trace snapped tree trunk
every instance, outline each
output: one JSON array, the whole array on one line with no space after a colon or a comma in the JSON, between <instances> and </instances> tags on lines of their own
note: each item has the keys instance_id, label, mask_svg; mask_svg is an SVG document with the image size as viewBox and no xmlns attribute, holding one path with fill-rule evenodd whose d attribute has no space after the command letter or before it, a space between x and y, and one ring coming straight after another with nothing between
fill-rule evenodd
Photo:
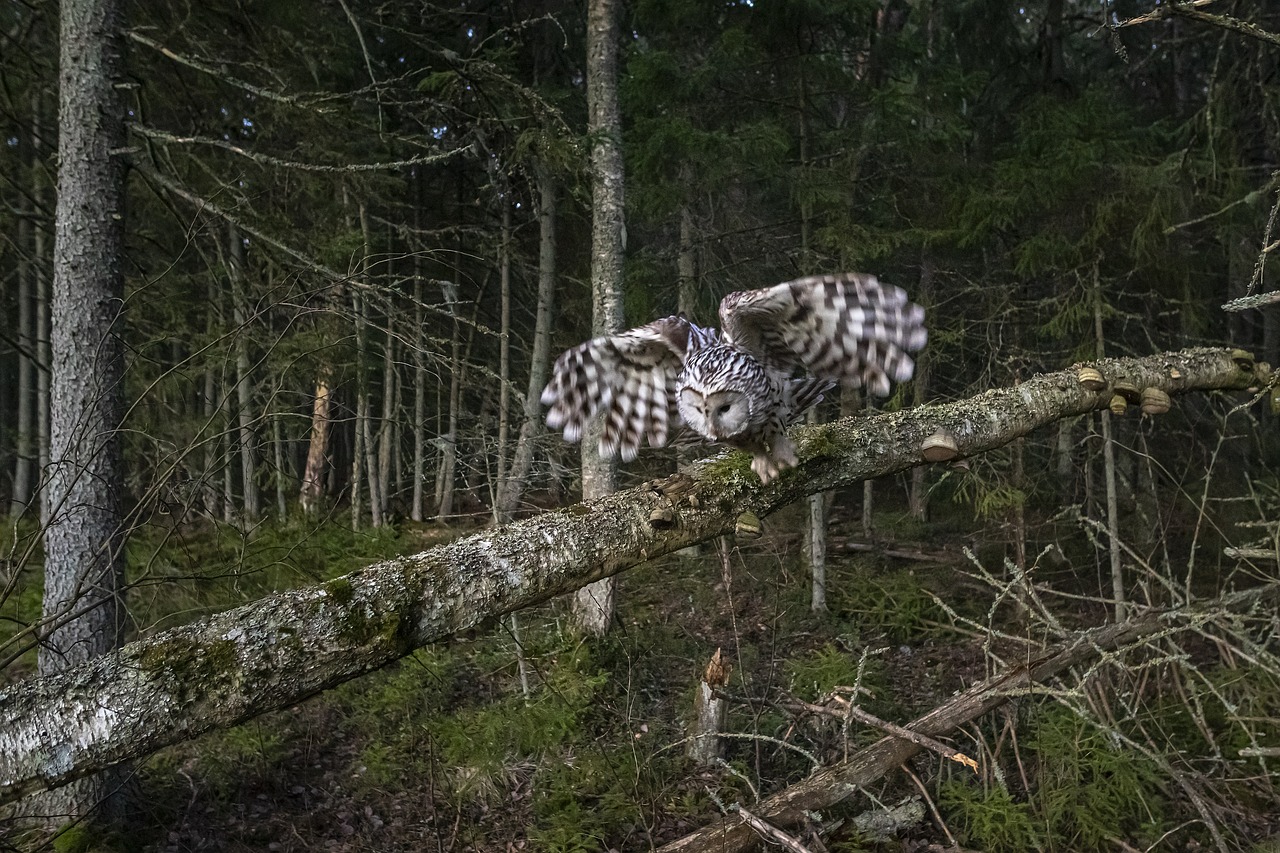
<instances>
[{"instance_id":1,"label":"snapped tree trunk","mask_svg":"<svg viewBox=\"0 0 1280 853\"><path fill-rule=\"evenodd\" d=\"M304 514L309 515L316 513L320 506L323 497L328 439L331 417L331 405L329 383L330 369L325 365L316 381L307 458L299 496L299 505Z\"/></svg>"},{"instance_id":2,"label":"snapped tree trunk","mask_svg":"<svg viewBox=\"0 0 1280 853\"><path fill-rule=\"evenodd\" d=\"M122 78L122 15L116 0L64 0L60 7L59 120L59 163L51 310L50 463L47 487L48 515L45 531L45 571L39 668L41 679L56 679L85 666L93 666L120 644L125 615L122 607L123 543L121 489L125 478L119 438L124 367L120 313L123 306L123 220L125 188L123 107L116 87ZM126 770L103 768L41 804L43 814L77 817L93 813L112 820L121 816Z\"/></svg>"},{"instance_id":3,"label":"snapped tree trunk","mask_svg":"<svg viewBox=\"0 0 1280 853\"><path fill-rule=\"evenodd\" d=\"M722 649L717 648L700 679L696 696L693 729L690 733L686 753L691 759L700 764L711 764L723 754L723 741L720 735L724 728L727 710L727 701L716 692L728 685L733 666L722 658Z\"/></svg>"},{"instance_id":4,"label":"snapped tree trunk","mask_svg":"<svg viewBox=\"0 0 1280 853\"><path fill-rule=\"evenodd\" d=\"M483 532L421 554L394 559L309 588L288 591L130 644L116 653L0 689L0 803L68 781L217 727L229 726L288 705L406 655L413 649L608 577L648 559L732 531L741 512L763 517L807 495L922 465L921 443L940 427L952 432L961 456L982 453L1062 418L1099 409L1110 394L1087 391L1071 369L1032 378L1014 388L991 390L968 400L796 429L800 465L764 487L752 473L746 453L726 451L698 463L686 474ZM1094 365L1111 381L1122 379L1175 394L1210 389L1243 389L1258 380L1252 364L1234 359L1231 351L1198 349L1134 359L1109 359Z\"/></svg>"},{"instance_id":5,"label":"snapped tree trunk","mask_svg":"<svg viewBox=\"0 0 1280 853\"><path fill-rule=\"evenodd\" d=\"M592 248L591 269L593 304L593 337L621 331L623 323L622 282L624 246L624 177L620 115L617 89L620 0L589 0L587 28L587 89L589 138L593 140L591 155L592 193ZM575 625L585 634L598 637L606 632L614 612L614 585L611 577L577 591L573 608ZM597 421L582 438L582 477L584 501L602 497L616 490L616 460L600 458L598 447L600 425Z\"/></svg>"}]
</instances>

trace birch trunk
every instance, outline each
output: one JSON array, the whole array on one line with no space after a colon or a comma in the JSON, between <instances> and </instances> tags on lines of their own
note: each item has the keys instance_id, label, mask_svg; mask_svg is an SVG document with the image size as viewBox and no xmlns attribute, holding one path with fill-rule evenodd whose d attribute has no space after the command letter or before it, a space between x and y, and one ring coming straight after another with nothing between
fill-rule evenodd
<instances>
[{"instance_id":1,"label":"birch trunk","mask_svg":"<svg viewBox=\"0 0 1280 853\"><path fill-rule=\"evenodd\" d=\"M538 290L534 335L530 357L530 373L523 410L523 420L509 472L499 498L500 522L510 521L520 502L532 464L536 437L542 432L543 417L540 398L549 370L551 329L554 319L555 305L557 192L554 180L545 165L539 160L534 167L539 193L539 257Z\"/></svg>"},{"instance_id":2,"label":"birch trunk","mask_svg":"<svg viewBox=\"0 0 1280 853\"><path fill-rule=\"evenodd\" d=\"M358 398L356 428L364 456L363 463L368 479L371 525L375 528L382 527L382 485L379 479L378 461L370 423L372 405L367 372L368 364L368 298L366 294L355 293L357 362L358 382ZM361 284L370 291L369 266L372 250L367 205L362 201L358 207L358 216L363 242L363 254L360 262Z\"/></svg>"},{"instance_id":3,"label":"birch trunk","mask_svg":"<svg viewBox=\"0 0 1280 853\"><path fill-rule=\"evenodd\" d=\"M1063 417L1094 411L1101 397L1082 388L1071 370L1034 377L1014 388L991 390L969 400L797 429L799 466L765 487L750 475L747 455L728 451L700 462L659 489L649 485L477 534L417 555L390 560L315 587L289 591L132 643L115 654L0 689L0 803L59 784L215 728L233 725L363 674L427 644L613 575L643 561L727 533L744 510L763 517L807 495L922 465L921 443L940 426L954 434L961 455L983 453ZM1095 363L1105 376L1178 395L1195 390L1247 388L1257 376L1232 359L1231 351L1201 349ZM673 524L656 527L649 520L673 511Z\"/></svg>"},{"instance_id":4,"label":"birch trunk","mask_svg":"<svg viewBox=\"0 0 1280 853\"><path fill-rule=\"evenodd\" d=\"M624 246L624 178L620 116L617 91L620 0L589 0L587 28L587 88L589 139L595 140L591 150L592 196L592 252L593 336L609 334L623 329L622 278ZM611 578L578 590L573 607L575 625L587 636L600 636L606 633L614 612L614 585ZM601 458L598 452L599 423L582 436L582 476L584 501L602 497L616 490L617 468L615 460Z\"/></svg>"}]
</instances>

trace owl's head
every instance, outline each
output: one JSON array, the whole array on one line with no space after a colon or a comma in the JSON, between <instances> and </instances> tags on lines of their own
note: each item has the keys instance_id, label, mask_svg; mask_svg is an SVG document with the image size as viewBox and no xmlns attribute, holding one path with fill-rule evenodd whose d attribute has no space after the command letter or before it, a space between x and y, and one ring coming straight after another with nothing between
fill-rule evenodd
<instances>
[{"instance_id":1,"label":"owl's head","mask_svg":"<svg viewBox=\"0 0 1280 853\"><path fill-rule=\"evenodd\" d=\"M690 427L707 439L713 441L731 440L745 432L750 425L750 398L742 392L734 389L719 389L711 390L687 385L680 390L678 404L681 416Z\"/></svg>"}]
</instances>

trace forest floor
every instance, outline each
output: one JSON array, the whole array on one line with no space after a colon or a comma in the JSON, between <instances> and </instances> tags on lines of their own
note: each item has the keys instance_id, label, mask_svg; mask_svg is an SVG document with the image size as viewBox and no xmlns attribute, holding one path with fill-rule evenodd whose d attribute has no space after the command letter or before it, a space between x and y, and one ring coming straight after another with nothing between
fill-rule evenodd
<instances>
[{"instance_id":1,"label":"forest floor","mask_svg":"<svg viewBox=\"0 0 1280 853\"><path fill-rule=\"evenodd\" d=\"M881 736L876 729L798 710L798 703L820 703L840 687L856 687L860 707L890 722L905 723L994 671L990 636L958 625L942 605L975 623L1032 633L980 577L960 547L977 539L961 525L920 525L893 510L875 519L883 537L871 543L857 534L856 497L841 495L830 522L828 613L814 614L802 547L802 506L766 518L764 537L747 543L705 543L696 556L666 556L620 575L617 619L609 638L585 643L568 631L565 600L519 614L520 652L510 623L420 650L406 659L282 711L165 750L137 765L142 806L128 833L107 848L169 853L192 851L621 851L654 849L716 819L726 804L755 802ZM823 816L823 838L801 834L809 850L841 850L1212 850L1209 835L1158 765L1117 747L1102 731L1052 699L1026 697L956 734L950 743L980 761L979 774L927 752ZM305 566L308 577L336 575L377 557L415 551L467 530L403 525L398 530L364 534L328 530L309 551L290 546L287 559L264 557L239 592L257 594L292 577L281 566ZM699 676L717 648L733 666L724 761L700 767L684 756ZM1280 830L1270 779L1254 779L1218 813L1235 849L1251 849L1254 842ZM1094 557L1078 572L1063 557L1039 567L1040 582L1089 597L1101 588ZM184 574L180 559L207 560L208 532L177 535L163 550L174 574ZM1057 616L1081 627L1105 622L1106 605L1087 597L1067 600ZM879 837L864 819L906 802L913 819ZM1158 721L1174 741L1196 722L1172 707ZM50 843L60 851L100 848L73 831ZM149 626L165 625L175 602L157 592ZM1000 566L1006 546L988 541L975 550L985 565ZM13 833L8 842L30 850L40 839ZM848 543L876 544L872 551L853 550Z\"/></svg>"}]
</instances>

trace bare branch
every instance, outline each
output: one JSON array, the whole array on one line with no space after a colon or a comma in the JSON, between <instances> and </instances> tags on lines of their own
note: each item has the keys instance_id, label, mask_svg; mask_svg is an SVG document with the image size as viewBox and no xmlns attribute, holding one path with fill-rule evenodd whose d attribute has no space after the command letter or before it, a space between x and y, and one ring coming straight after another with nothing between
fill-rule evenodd
<instances>
[{"instance_id":1,"label":"bare branch","mask_svg":"<svg viewBox=\"0 0 1280 853\"><path fill-rule=\"evenodd\" d=\"M1159 7L1146 14L1120 22L1115 26L1118 28L1153 22L1173 16L1183 17L1214 25L1246 36L1268 42L1280 46L1280 35L1266 30L1251 22L1245 21L1226 15L1219 15L1201 11L1200 7L1211 4L1215 0L1192 0L1192 2L1174 3Z\"/></svg>"},{"instance_id":2,"label":"bare branch","mask_svg":"<svg viewBox=\"0 0 1280 853\"><path fill-rule=\"evenodd\" d=\"M333 111L333 108L316 106L308 100L286 95L276 91L260 87L230 76L223 70L175 52L136 30L130 30L127 34L131 40L155 50L170 59L180 64L222 80L234 86L264 99L297 107L305 107L322 113Z\"/></svg>"},{"instance_id":3,"label":"bare branch","mask_svg":"<svg viewBox=\"0 0 1280 853\"><path fill-rule=\"evenodd\" d=\"M135 123L129 125L129 130L146 138L172 144L203 145L220 148L252 160L263 165L309 172L330 173L350 173L384 171L394 171L420 164L442 162L469 150L468 145L441 152L435 152L399 160L381 162L334 165L315 164L283 159L249 150L218 138L195 136L181 136Z\"/></svg>"}]
</instances>

